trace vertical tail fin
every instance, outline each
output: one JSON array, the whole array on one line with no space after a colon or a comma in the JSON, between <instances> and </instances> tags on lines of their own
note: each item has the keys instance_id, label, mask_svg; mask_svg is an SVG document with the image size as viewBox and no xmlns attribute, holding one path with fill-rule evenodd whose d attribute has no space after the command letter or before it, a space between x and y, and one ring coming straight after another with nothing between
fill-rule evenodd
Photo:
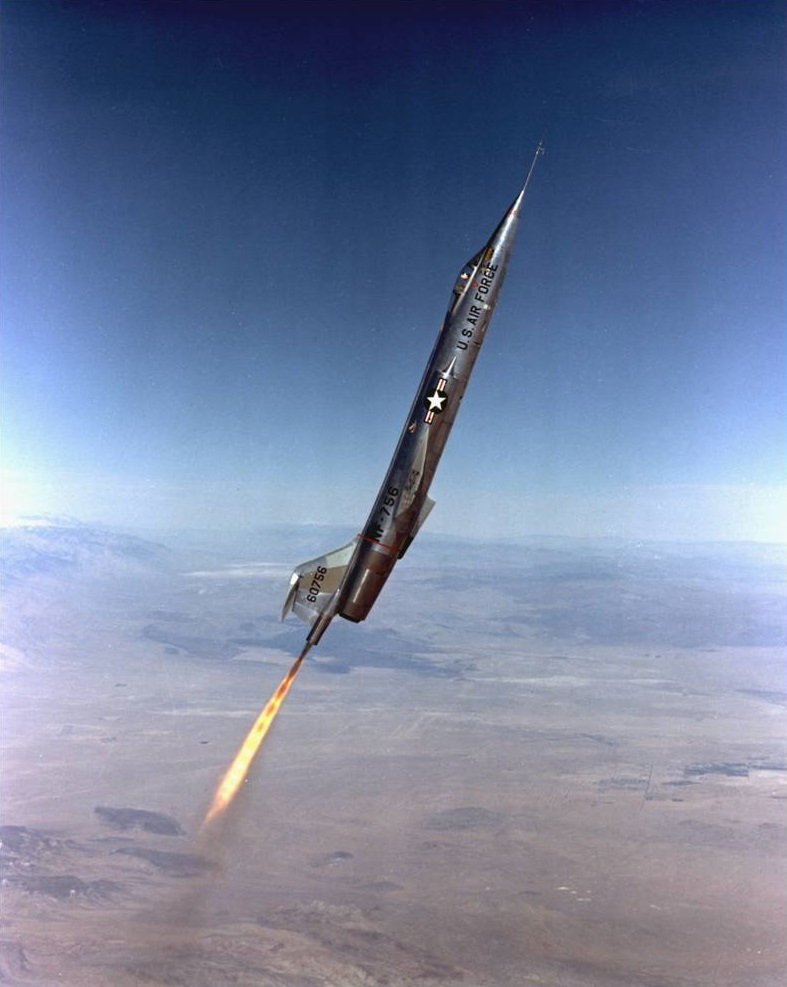
<instances>
[{"instance_id":1,"label":"vertical tail fin","mask_svg":"<svg viewBox=\"0 0 787 987\"><path fill-rule=\"evenodd\" d=\"M298 566L291 576L289 590L282 611L282 621L291 611L311 627L327 609L340 585L357 544L357 538L340 548Z\"/></svg>"}]
</instances>

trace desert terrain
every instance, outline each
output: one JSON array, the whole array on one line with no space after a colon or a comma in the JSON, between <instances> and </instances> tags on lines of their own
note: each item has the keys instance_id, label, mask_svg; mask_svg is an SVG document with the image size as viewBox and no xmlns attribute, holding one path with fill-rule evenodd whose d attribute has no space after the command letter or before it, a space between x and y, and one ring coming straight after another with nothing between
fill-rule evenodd
<instances>
[{"instance_id":1,"label":"desert terrain","mask_svg":"<svg viewBox=\"0 0 787 987\"><path fill-rule=\"evenodd\" d=\"M306 627L278 619L292 565L341 543L344 531L272 529L221 539L195 533L143 538L63 522L5 532L1 982L10 985L248 987L438 987L685 987L777 987L787 979L787 686L785 668L787 551L768 545L678 545L542 540L503 546L422 536L398 568L368 622L357 627L337 620L307 661L236 803L215 828L199 829L214 788L254 718L301 647Z\"/></svg>"}]
</instances>

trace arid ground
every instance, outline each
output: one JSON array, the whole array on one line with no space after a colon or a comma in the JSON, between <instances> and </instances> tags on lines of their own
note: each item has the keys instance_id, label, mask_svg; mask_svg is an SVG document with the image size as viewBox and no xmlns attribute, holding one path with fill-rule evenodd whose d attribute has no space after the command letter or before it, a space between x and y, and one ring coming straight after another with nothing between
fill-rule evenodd
<instances>
[{"instance_id":1,"label":"arid ground","mask_svg":"<svg viewBox=\"0 0 787 987\"><path fill-rule=\"evenodd\" d=\"M678 546L546 541L503 546L422 538L397 570L371 618L359 627L336 621L305 665L238 799L219 824L202 833L199 825L224 768L304 640L305 625L277 623L291 565L335 545L333 531L269 532L202 548L197 539L143 540L74 525L7 532L3 686L2 983L10 985L248 987L459 987L689 987L776 987L787 982L787 725L785 552L771 546Z\"/></svg>"}]
</instances>

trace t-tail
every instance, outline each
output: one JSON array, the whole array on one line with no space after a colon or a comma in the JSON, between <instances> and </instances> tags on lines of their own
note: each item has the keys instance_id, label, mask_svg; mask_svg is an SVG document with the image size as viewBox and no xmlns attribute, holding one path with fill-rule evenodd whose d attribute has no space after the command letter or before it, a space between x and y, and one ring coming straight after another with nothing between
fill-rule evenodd
<instances>
[{"instance_id":1,"label":"t-tail","mask_svg":"<svg viewBox=\"0 0 787 987\"><path fill-rule=\"evenodd\" d=\"M338 597L350 563L359 541L358 537L340 548L297 566L291 577L289 589L281 615L282 621L291 611L311 626L307 638L307 645L316 644L337 612Z\"/></svg>"}]
</instances>

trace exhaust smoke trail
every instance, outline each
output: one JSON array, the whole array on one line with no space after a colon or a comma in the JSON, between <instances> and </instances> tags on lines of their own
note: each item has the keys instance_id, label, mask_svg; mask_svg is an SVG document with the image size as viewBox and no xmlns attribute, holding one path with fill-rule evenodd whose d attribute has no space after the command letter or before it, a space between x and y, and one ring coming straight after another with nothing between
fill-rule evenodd
<instances>
[{"instance_id":1,"label":"exhaust smoke trail","mask_svg":"<svg viewBox=\"0 0 787 987\"><path fill-rule=\"evenodd\" d=\"M236 756L219 785L202 825L203 830L213 822L230 805L247 775L252 762L277 714L311 646L308 642L295 661L271 698L264 707L242 744Z\"/></svg>"}]
</instances>

